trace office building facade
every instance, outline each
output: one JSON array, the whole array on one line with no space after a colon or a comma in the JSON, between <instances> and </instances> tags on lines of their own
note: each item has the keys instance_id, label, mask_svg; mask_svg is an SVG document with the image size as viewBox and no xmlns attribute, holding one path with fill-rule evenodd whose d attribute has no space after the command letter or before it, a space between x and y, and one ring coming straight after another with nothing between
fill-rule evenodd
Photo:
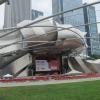
<instances>
[{"instance_id":1,"label":"office building facade","mask_svg":"<svg viewBox=\"0 0 100 100\"><path fill-rule=\"evenodd\" d=\"M84 24L84 22L83 9L78 9L80 10L77 10L63 14L54 18L54 20L58 22L59 23L66 24L70 24L74 26L79 26L80 24ZM55 14L63 11L67 11L77 7L82 6L82 0L74 0L76 1L70 0L52 0L52 13ZM81 31L85 31L85 27L81 26L77 28L81 30Z\"/></svg>"},{"instance_id":2,"label":"office building facade","mask_svg":"<svg viewBox=\"0 0 100 100\"><path fill-rule=\"evenodd\" d=\"M8 4L5 4L5 11L4 24L4 28L13 27L17 25L17 23L19 23L24 20L30 20L31 18L31 0L9 0L9 4L10 2L9 6Z\"/></svg>"},{"instance_id":3,"label":"office building facade","mask_svg":"<svg viewBox=\"0 0 100 100\"><path fill-rule=\"evenodd\" d=\"M85 25L85 29L87 33L86 37L87 37L86 41L87 39L88 49L88 54L91 55L100 55L100 50L99 37L98 39L99 36L97 28L97 24L94 23L98 22L96 20L96 14L95 7L91 6L87 7L85 7L83 8L84 16L84 22L85 24L90 23L87 25ZM90 37L92 38L89 38Z\"/></svg>"},{"instance_id":4,"label":"office building facade","mask_svg":"<svg viewBox=\"0 0 100 100\"><path fill-rule=\"evenodd\" d=\"M100 48L99 45L98 39L92 40L94 39L89 39L90 36L92 38L97 38L98 36L97 25L95 24L89 25L85 25L83 24L92 23L96 23L96 16L95 7L91 6L90 6L86 8L84 8L70 12L63 14L54 18L54 20L58 22L58 23L67 24L71 24L73 26L78 26L77 28L84 32L88 33L87 34L86 36L88 39L86 39L88 47L87 51L88 55L100 55L100 50L97 50ZM63 11L67 11L72 9L83 5L82 2L82 0L73 0L75 1L71 0L52 0L52 13L55 14ZM82 25L84 26L81 26Z\"/></svg>"},{"instance_id":5,"label":"office building facade","mask_svg":"<svg viewBox=\"0 0 100 100\"><path fill-rule=\"evenodd\" d=\"M33 10L32 8L32 20L33 20L40 16L43 16L43 12L37 10Z\"/></svg>"},{"instance_id":6,"label":"office building facade","mask_svg":"<svg viewBox=\"0 0 100 100\"><path fill-rule=\"evenodd\" d=\"M59 13L59 12L63 11L63 4L62 6L63 1L62 3L63 0L52 0L52 13L55 14ZM61 24L63 24L64 23L63 18L63 14L55 17L54 16L54 20Z\"/></svg>"}]
</instances>

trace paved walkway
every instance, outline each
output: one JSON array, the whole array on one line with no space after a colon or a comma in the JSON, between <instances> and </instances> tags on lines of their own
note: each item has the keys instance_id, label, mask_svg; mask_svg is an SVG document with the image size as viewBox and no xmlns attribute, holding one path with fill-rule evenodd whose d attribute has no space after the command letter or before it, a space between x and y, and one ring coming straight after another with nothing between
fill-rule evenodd
<instances>
[{"instance_id":1,"label":"paved walkway","mask_svg":"<svg viewBox=\"0 0 100 100\"><path fill-rule=\"evenodd\" d=\"M69 83L80 82L91 81L100 80L100 77L96 77L98 78L91 78L83 79L79 79L65 80L55 80L43 81L39 81L35 82L37 81L33 82L23 82L13 83L15 82L11 83L0 83L0 87L11 87L22 86L26 86L39 85L43 85L56 84Z\"/></svg>"}]
</instances>

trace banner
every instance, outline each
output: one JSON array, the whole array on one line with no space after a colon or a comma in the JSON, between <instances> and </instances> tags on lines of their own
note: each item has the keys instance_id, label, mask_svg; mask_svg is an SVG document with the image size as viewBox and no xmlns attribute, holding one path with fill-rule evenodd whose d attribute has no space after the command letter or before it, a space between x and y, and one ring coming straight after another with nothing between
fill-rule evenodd
<instances>
[{"instance_id":1,"label":"banner","mask_svg":"<svg viewBox=\"0 0 100 100\"><path fill-rule=\"evenodd\" d=\"M47 61L48 60L36 60L36 71L50 71L49 65Z\"/></svg>"}]
</instances>

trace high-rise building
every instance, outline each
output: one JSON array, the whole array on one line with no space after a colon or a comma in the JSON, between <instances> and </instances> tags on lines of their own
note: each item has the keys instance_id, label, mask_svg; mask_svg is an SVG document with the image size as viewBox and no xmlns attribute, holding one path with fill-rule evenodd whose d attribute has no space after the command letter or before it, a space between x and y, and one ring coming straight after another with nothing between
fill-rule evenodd
<instances>
[{"instance_id":1,"label":"high-rise building","mask_svg":"<svg viewBox=\"0 0 100 100\"><path fill-rule=\"evenodd\" d=\"M56 17L53 17L55 18L53 19L59 23L66 24L70 24L74 26L80 26L76 28L80 29L82 31L87 33L86 37L89 38L89 37L94 38L95 38L95 40L91 39L86 39L88 46L88 47L87 51L88 55L94 55L92 54L100 55L100 50L98 50L99 46L98 38L97 40L96 38L98 37L97 26L96 24L86 25L84 27L84 24L91 23L96 23L96 16L95 7L91 6L88 7L72 11L61 15ZM53 14L55 14L63 11L67 11L83 5L82 2L82 0L73 0L75 1L71 0L52 0L52 10Z\"/></svg>"},{"instance_id":2,"label":"high-rise building","mask_svg":"<svg viewBox=\"0 0 100 100\"><path fill-rule=\"evenodd\" d=\"M59 12L63 11L63 3L62 5L63 1L62 3L63 0L52 0L52 13L55 14L59 13ZM64 23L63 20L63 15L59 15L59 16L54 17L54 20L61 24Z\"/></svg>"},{"instance_id":3,"label":"high-rise building","mask_svg":"<svg viewBox=\"0 0 100 100\"><path fill-rule=\"evenodd\" d=\"M32 8L32 20L33 20L40 16L43 16L43 12L37 10L33 10Z\"/></svg>"},{"instance_id":4,"label":"high-rise building","mask_svg":"<svg viewBox=\"0 0 100 100\"><path fill-rule=\"evenodd\" d=\"M31 19L31 0L9 0L10 4L8 5L9 4L5 4L5 13L4 24L4 28L11 27L13 27L17 25L17 23L18 23L24 20L28 20Z\"/></svg>"},{"instance_id":5,"label":"high-rise building","mask_svg":"<svg viewBox=\"0 0 100 100\"><path fill-rule=\"evenodd\" d=\"M72 26L77 26L81 24L84 24L84 22L83 9L78 9L80 10L77 10L63 14L54 18L54 20L58 22L58 23L69 24L74 25ZM53 14L54 14L64 11L70 10L77 7L82 6L82 0L73 0L75 1L71 0L52 0L52 10ZM81 26L77 28L81 30L81 31L85 31L85 27Z\"/></svg>"},{"instance_id":6,"label":"high-rise building","mask_svg":"<svg viewBox=\"0 0 100 100\"><path fill-rule=\"evenodd\" d=\"M87 39L88 49L88 54L92 55L90 54L95 55L100 55L100 49L99 38L98 40L99 35L97 29L97 24L94 23L98 22L96 20L96 14L95 7L91 6L87 6L89 7L85 7L83 8L84 16L84 20L85 24L90 23L89 25L85 25L85 29L87 33L86 37L87 37L86 41ZM89 38L90 37L92 38Z\"/></svg>"}]
</instances>

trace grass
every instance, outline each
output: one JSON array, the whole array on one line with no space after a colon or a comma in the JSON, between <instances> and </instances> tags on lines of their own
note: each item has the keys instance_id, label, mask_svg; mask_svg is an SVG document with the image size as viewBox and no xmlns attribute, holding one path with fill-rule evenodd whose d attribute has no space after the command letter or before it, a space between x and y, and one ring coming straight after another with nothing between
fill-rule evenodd
<instances>
[{"instance_id":1,"label":"grass","mask_svg":"<svg viewBox=\"0 0 100 100\"><path fill-rule=\"evenodd\" d=\"M0 100L100 100L100 81L94 81L90 82L87 82L66 84L53 85L39 86L32 86L20 87L4 88L0 88Z\"/></svg>"}]
</instances>

